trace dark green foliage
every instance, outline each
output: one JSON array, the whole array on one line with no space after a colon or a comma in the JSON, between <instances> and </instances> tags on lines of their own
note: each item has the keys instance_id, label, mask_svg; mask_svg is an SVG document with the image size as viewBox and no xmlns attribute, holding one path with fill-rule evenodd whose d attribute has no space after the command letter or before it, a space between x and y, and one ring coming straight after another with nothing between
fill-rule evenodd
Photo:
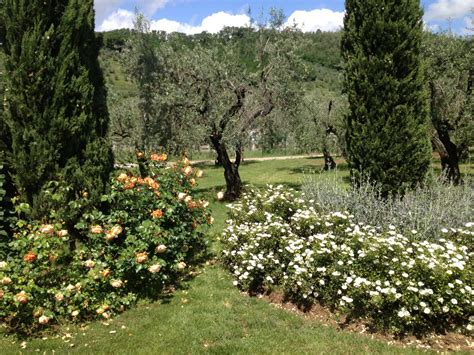
<instances>
[{"instance_id":1,"label":"dark green foliage","mask_svg":"<svg viewBox=\"0 0 474 355\"><path fill-rule=\"evenodd\" d=\"M401 192L423 181L429 165L431 150L428 137L428 121L427 98L424 85L423 70L421 63L422 13L418 0L405 0L401 1L387 0L347 0L346 5L345 28L342 40L342 54L345 61L345 89L347 93L351 112L347 116L347 141L350 169L356 182L363 174L380 184L383 194Z\"/></svg>"},{"instance_id":2,"label":"dark green foliage","mask_svg":"<svg viewBox=\"0 0 474 355\"><path fill-rule=\"evenodd\" d=\"M109 173L113 167L113 156L106 140L108 121L105 86L98 60L99 45L94 32L93 0L4 0L0 15L0 19L5 29L5 39L4 43L7 91L4 118L11 133L11 145L8 150L8 161L14 184L24 201L32 204L36 216L44 215L42 192L49 180L63 180L72 187L67 198L71 201L87 190L93 203L104 191Z\"/></svg>"}]
</instances>

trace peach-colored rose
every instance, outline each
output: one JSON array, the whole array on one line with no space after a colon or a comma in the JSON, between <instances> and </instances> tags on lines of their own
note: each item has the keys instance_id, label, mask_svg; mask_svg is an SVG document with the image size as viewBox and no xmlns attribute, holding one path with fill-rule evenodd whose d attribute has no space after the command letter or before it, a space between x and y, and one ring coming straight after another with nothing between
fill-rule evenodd
<instances>
[{"instance_id":1,"label":"peach-colored rose","mask_svg":"<svg viewBox=\"0 0 474 355\"><path fill-rule=\"evenodd\" d=\"M186 267L187 266L186 263L182 262L179 262L177 265L177 270L180 271L184 270Z\"/></svg>"},{"instance_id":2,"label":"peach-colored rose","mask_svg":"<svg viewBox=\"0 0 474 355\"><path fill-rule=\"evenodd\" d=\"M158 210L154 210L151 214L152 218L161 218L163 215L164 214L162 210L160 209L156 209Z\"/></svg>"},{"instance_id":3,"label":"peach-colored rose","mask_svg":"<svg viewBox=\"0 0 474 355\"><path fill-rule=\"evenodd\" d=\"M17 294L16 293L16 298L18 302L22 304L26 304L28 301L28 297L25 291L22 291Z\"/></svg>"},{"instance_id":4,"label":"peach-colored rose","mask_svg":"<svg viewBox=\"0 0 474 355\"><path fill-rule=\"evenodd\" d=\"M137 263L141 264L147 261L148 260L148 256L146 252L140 252L142 253L137 253L136 255L136 259Z\"/></svg>"},{"instance_id":5,"label":"peach-colored rose","mask_svg":"<svg viewBox=\"0 0 474 355\"><path fill-rule=\"evenodd\" d=\"M89 193L86 191L85 190L82 194L82 196L85 200L86 199L89 197Z\"/></svg>"},{"instance_id":6,"label":"peach-colored rose","mask_svg":"<svg viewBox=\"0 0 474 355\"><path fill-rule=\"evenodd\" d=\"M101 307L97 309L96 312L96 313L100 315L104 313L106 311Z\"/></svg>"},{"instance_id":7,"label":"peach-colored rose","mask_svg":"<svg viewBox=\"0 0 474 355\"><path fill-rule=\"evenodd\" d=\"M99 225L95 225L90 228L90 232L93 234L99 234L103 233L103 228Z\"/></svg>"},{"instance_id":8,"label":"peach-colored rose","mask_svg":"<svg viewBox=\"0 0 474 355\"><path fill-rule=\"evenodd\" d=\"M142 152L138 152L136 153L137 157L137 158L141 159L144 158L145 154Z\"/></svg>"},{"instance_id":9,"label":"peach-colored rose","mask_svg":"<svg viewBox=\"0 0 474 355\"><path fill-rule=\"evenodd\" d=\"M184 200L186 198L187 194L183 192L180 192L178 195L178 200Z\"/></svg>"},{"instance_id":10,"label":"peach-colored rose","mask_svg":"<svg viewBox=\"0 0 474 355\"><path fill-rule=\"evenodd\" d=\"M122 183L126 182L128 179L128 175L126 173L122 173L117 177L117 181L121 182Z\"/></svg>"},{"instance_id":11,"label":"peach-colored rose","mask_svg":"<svg viewBox=\"0 0 474 355\"><path fill-rule=\"evenodd\" d=\"M159 264L156 264L152 265L148 268L149 272L154 273L156 273L160 271L161 267L161 265Z\"/></svg>"},{"instance_id":12,"label":"peach-colored rose","mask_svg":"<svg viewBox=\"0 0 474 355\"><path fill-rule=\"evenodd\" d=\"M195 187L197 184L196 180L193 178L192 178L189 180L192 187Z\"/></svg>"},{"instance_id":13,"label":"peach-colored rose","mask_svg":"<svg viewBox=\"0 0 474 355\"><path fill-rule=\"evenodd\" d=\"M192 196L189 195L184 198L184 202L188 203L192 200Z\"/></svg>"},{"instance_id":14,"label":"peach-colored rose","mask_svg":"<svg viewBox=\"0 0 474 355\"><path fill-rule=\"evenodd\" d=\"M41 316L40 316L38 321L40 324L44 324L43 325L48 323L49 321L49 317L48 317L44 315L43 315Z\"/></svg>"},{"instance_id":15,"label":"peach-colored rose","mask_svg":"<svg viewBox=\"0 0 474 355\"><path fill-rule=\"evenodd\" d=\"M181 162L182 162L182 164L186 166L190 164L190 162L188 158L186 157L184 157Z\"/></svg>"},{"instance_id":16,"label":"peach-colored rose","mask_svg":"<svg viewBox=\"0 0 474 355\"><path fill-rule=\"evenodd\" d=\"M106 312L104 312L103 314L102 312L102 317L106 319L109 319L110 317L110 313Z\"/></svg>"},{"instance_id":17,"label":"peach-colored rose","mask_svg":"<svg viewBox=\"0 0 474 355\"><path fill-rule=\"evenodd\" d=\"M43 234L50 235L54 234L54 226L50 224L46 224L41 226L39 231Z\"/></svg>"},{"instance_id":18,"label":"peach-colored rose","mask_svg":"<svg viewBox=\"0 0 474 355\"><path fill-rule=\"evenodd\" d=\"M68 235L68 231L64 229L63 229L59 231L58 230L57 235L60 237L64 237Z\"/></svg>"},{"instance_id":19,"label":"peach-colored rose","mask_svg":"<svg viewBox=\"0 0 474 355\"><path fill-rule=\"evenodd\" d=\"M189 166L187 166L183 169L183 173L187 176L191 175L192 171L193 171L192 167L188 165Z\"/></svg>"},{"instance_id":20,"label":"peach-colored rose","mask_svg":"<svg viewBox=\"0 0 474 355\"><path fill-rule=\"evenodd\" d=\"M197 170L196 173L196 177L201 178L204 174L205 173L201 170Z\"/></svg>"},{"instance_id":21,"label":"peach-colored rose","mask_svg":"<svg viewBox=\"0 0 474 355\"><path fill-rule=\"evenodd\" d=\"M223 200L225 195L223 191L219 191L217 194L217 199L219 200Z\"/></svg>"},{"instance_id":22,"label":"peach-colored rose","mask_svg":"<svg viewBox=\"0 0 474 355\"><path fill-rule=\"evenodd\" d=\"M77 317L79 315L79 311L77 310L75 310L71 312L71 314L73 317Z\"/></svg>"},{"instance_id":23,"label":"peach-colored rose","mask_svg":"<svg viewBox=\"0 0 474 355\"><path fill-rule=\"evenodd\" d=\"M208 224L211 225L213 224L214 220L215 219L211 216L209 216L207 220Z\"/></svg>"},{"instance_id":24,"label":"peach-colored rose","mask_svg":"<svg viewBox=\"0 0 474 355\"><path fill-rule=\"evenodd\" d=\"M55 297L56 301L61 302L64 300L64 295L61 293L59 293L55 295Z\"/></svg>"},{"instance_id":25,"label":"peach-colored rose","mask_svg":"<svg viewBox=\"0 0 474 355\"><path fill-rule=\"evenodd\" d=\"M3 299L4 295L4 291L0 289L0 300Z\"/></svg>"},{"instance_id":26,"label":"peach-colored rose","mask_svg":"<svg viewBox=\"0 0 474 355\"><path fill-rule=\"evenodd\" d=\"M159 245L155 248L155 252L161 254L166 252L167 248L165 245L161 244Z\"/></svg>"},{"instance_id":27,"label":"peach-colored rose","mask_svg":"<svg viewBox=\"0 0 474 355\"><path fill-rule=\"evenodd\" d=\"M121 233L122 233L123 229L120 225L115 225L115 226L111 228L110 233L117 236Z\"/></svg>"},{"instance_id":28,"label":"peach-colored rose","mask_svg":"<svg viewBox=\"0 0 474 355\"><path fill-rule=\"evenodd\" d=\"M205 208L207 208L209 206L209 202L205 200L201 200L200 202L202 207Z\"/></svg>"},{"instance_id":29,"label":"peach-colored rose","mask_svg":"<svg viewBox=\"0 0 474 355\"><path fill-rule=\"evenodd\" d=\"M84 266L91 269L92 268L94 267L96 263L93 260L89 259L84 262Z\"/></svg>"},{"instance_id":30,"label":"peach-colored rose","mask_svg":"<svg viewBox=\"0 0 474 355\"><path fill-rule=\"evenodd\" d=\"M109 276L111 272L110 269L104 269L101 273L103 277L107 277Z\"/></svg>"},{"instance_id":31,"label":"peach-colored rose","mask_svg":"<svg viewBox=\"0 0 474 355\"><path fill-rule=\"evenodd\" d=\"M110 232L107 232L105 237L106 241L110 241L117 238L117 236L109 231Z\"/></svg>"},{"instance_id":32,"label":"peach-colored rose","mask_svg":"<svg viewBox=\"0 0 474 355\"><path fill-rule=\"evenodd\" d=\"M6 277L3 277L0 281L1 284L6 286L12 283L12 279L10 277L4 276Z\"/></svg>"},{"instance_id":33,"label":"peach-colored rose","mask_svg":"<svg viewBox=\"0 0 474 355\"><path fill-rule=\"evenodd\" d=\"M112 287L117 288L121 288L123 285L123 281L119 280L112 280L110 283Z\"/></svg>"},{"instance_id":34,"label":"peach-colored rose","mask_svg":"<svg viewBox=\"0 0 474 355\"><path fill-rule=\"evenodd\" d=\"M157 154L151 154L150 159L153 161L159 161L159 155Z\"/></svg>"}]
</instances>

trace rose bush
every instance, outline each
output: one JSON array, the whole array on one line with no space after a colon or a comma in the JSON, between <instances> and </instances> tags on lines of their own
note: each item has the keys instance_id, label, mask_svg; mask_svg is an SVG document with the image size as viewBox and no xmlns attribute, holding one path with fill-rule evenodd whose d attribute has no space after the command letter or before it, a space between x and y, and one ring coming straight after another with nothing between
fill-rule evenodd
<instances>
[{"instance_id":1,"label":"rose bush","mask_svg":"<svg viewBox=\"0 0 474 355\"><path fill-rule=\"evenodd\" d=\"M474 278L473 251L461 243L474 237L474 223L467 222L464 228L443 230L438 242L419 241L411 236L404 236L391 224L384 229L358 223L349 212L325 213L288 188L270 186L266 191L253 191L243 196L240 202L229 206L231 218L222 238L224 248L222 257L224 262L235 277L234 284L244 290L261 292L277 288L283 291L288 298L299 304L307 306L317 302L346 315L350 319L357 318L366 320L374 328L414 334L432 330L441 331L455 329L470 332L473 326L474 294L471 283Z\"/></svg>"},{"instance_id":2,"label":"rose bush","mask_svg":"<svg viewBox=\"0 0 474 355\"><path fill-rule=\"evenodd\" d=\"M83 212L78 223L69 231L51 210L48 222L18 220L17 230L9 247L9 258L0 262L0 320L11 329L29 332L56 322L61 319L80 320L98 317L106 319L127 308L141 297L156 297L165 286L178 280L189 265L194 265L206 246L204 235L206 225L210 219L206 201L195 200L191 192L196 176L203 173L193 170L186 161L173 165L166 164L166 155L152 155L147 164L148 176L143 178L128 172L123 172L113 179L109 193L102 198L106 208ZM177 198L181 194L186 194L184 199Z\"/></svg>"}]
</instances>

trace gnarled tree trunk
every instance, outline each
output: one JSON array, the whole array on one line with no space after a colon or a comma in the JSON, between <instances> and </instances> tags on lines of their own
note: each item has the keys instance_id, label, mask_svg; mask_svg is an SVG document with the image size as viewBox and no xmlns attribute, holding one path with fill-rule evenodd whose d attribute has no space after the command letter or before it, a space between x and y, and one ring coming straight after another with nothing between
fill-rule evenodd
<instances>
[{"instance_id":1,"label":"gnarled tree trunk","mask_svg":"<svg viewBox=\"0 0 474 355\"><path fill-rule=\"evenodd\" d=\"M214 133L210 138L214 148L218 155L219 159L222 164L224 168L224 175L226 182L226 189L224 198L227 200L233 200L237 199L240 195L242 190L242 182L239 173L238 169L240 165L241 159L241 152L238 148L236 151L236 157L235 162L232 162L228 154L227 149L225 145L222 141L222 135L218 133Z\"/></svg>"},{"instance_id":2,"label":"gnarled tree trunk","mask_svg":"<svg viewBox=\"0 0 474 355\"><path fill-rule=\"evenodd\" d=\"M457 147L450 139L448 130L436 129L432 136L432 142L436 148L439 154L441 162L442 170L448 180L454 184L457 185L462 183L461 175L459 165L459 156Z\"/></svg>"}]
</instances>

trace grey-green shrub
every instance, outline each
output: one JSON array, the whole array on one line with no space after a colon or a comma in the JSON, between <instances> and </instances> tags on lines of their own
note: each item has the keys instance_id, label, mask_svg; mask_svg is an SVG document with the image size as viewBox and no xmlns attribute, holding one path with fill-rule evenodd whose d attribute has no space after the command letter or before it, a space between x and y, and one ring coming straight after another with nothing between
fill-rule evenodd
<instances>
[{"instance_id":1,"label":"grey-green shrub","mask_svg":"<svg viewBox=\"0 0 474 355\"><path fill-rule=\"evenodd\" d=\"M385 226L392 224L406 234L414 235L418 239L438 240L444 228L459 228L474 218L474 186L470 180L461 186L455 186L446 182L442 179L438 179L426 185L407 192L403 197L391 198L382 198L380 189L372 183L366 180L362 181L359 186L348 189L340 184L334 179L308 179L303 185L303 191L307 199L312 201L326 212L337 211L349 211L357 221L375 226ZM412 234L411 230L416 230L417 234Z\"/></svg>"}]
</instances>

